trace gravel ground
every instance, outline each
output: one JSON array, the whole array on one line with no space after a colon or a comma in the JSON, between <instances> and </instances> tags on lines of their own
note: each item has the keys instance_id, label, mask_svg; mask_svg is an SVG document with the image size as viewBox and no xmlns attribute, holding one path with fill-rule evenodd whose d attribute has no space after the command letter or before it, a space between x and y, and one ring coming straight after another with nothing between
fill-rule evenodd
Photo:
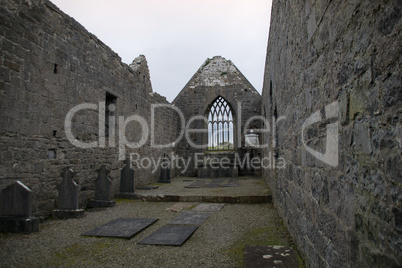
<instances>
[{"instance_id":1,"label":"gravel ground","mask_svg":"<svg viewBox=\"0 0 402 268\"><path fill-rule=\"evenodd\" d=\"M48 220L40 224L40 231L32 234L8 234L0 233L0 267L147 267L242 267L244 244L259 245L293 245L293 244L276 211L271 204L226 204L221 211L213 213L190 238L182 247L138 245L138 242L164 225L180 213L167 210L176 203L164 202L119 201L114 208L88 210L84 219L56 220ZM81 237L80 234L120 217L127 217L160 218L157 222L129 240L112 238ZM190 206L182 211L192 210Z\"/></svg>"}]
</instances>

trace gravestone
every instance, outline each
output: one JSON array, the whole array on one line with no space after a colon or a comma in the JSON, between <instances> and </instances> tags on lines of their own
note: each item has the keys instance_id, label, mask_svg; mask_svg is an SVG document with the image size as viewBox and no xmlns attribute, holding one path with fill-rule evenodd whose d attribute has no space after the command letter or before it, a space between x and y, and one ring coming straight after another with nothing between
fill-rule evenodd
<instances>
[{"instance_id":1,"label":"gravestone","mask_svg":"<svg viewBox=\"0 0 402 268\"><path fill-rule=\"evenodd\" d=\"M121 172L120 185L120 191L119 193L115 195L115 198L129 199L133 199L137 197L136 196L134 192L135 189L134 184L134 171L130 166L130 161L131 160L127 159L123 162L125 163L125 167L123 168Z\"/></svg>"},{"instance_id":2,"label":"gravestone","mask_svg":"<svg viewBox=\"0 0 402 268\"><path fill-rule=\"evenodd\" d=\"M165 154L164 156L161 165L160 173L160 177L158 182L161 183L169 183L171 182L170 171L170 160Z\"/></svg>"},{"instance_id":3,"label":"gravestone","mask_svg":"<svg viewBox=\"0 0 402 268\"><path fill-rule=\"evenodd\" d=\"M61 174L63 179L61 183L58 188L59 194L58 205L58 209L53 211L52 215L56 218L66 219L69 218L82 218L84 215L84 209L79 209L78 204L79 191L80 187L76 184L73 178L76 174L69 168L64 168Z\"/></svg>"},{"instance_id":4,"label":"gravestone","mask_svg":"<svg viewBox=\"0 0 402 268\"><path fill-rule=\"evenodd\" d=\"M34 232L39 230L39 219L32 216L32 191L22 183L20 181L16 181L16 182L2 190L0 194L0 232L25 233L29 233Z\"/></svg>"},{"instance_id":5,"label":"gravestone","mask_svg":"<svg viewBox=\"0 0 402 268\"><path fill-rule=\"evenodd\" d=\"M94 200L89 201L89 207L95 208L96 207L112 207L116 204L114 200L111 200L112 183L111 182L108 176L109 172L103 164L98 171L98 176L95 182L95 195Z\"/></svg>"}]
</instances>

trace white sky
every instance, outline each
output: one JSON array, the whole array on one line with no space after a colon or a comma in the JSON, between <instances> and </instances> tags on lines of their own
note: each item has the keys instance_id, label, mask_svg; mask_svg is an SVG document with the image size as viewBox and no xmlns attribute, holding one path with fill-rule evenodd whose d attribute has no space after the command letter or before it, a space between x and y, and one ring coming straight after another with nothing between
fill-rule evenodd
<instances>
[{"instance_id":1,"label":"white sky","mask_svg":"<svg viewBox=\"0 0 402 268\"><path fill-rule=\"evenodd\" d=\"M218 55L232 61L260 93L262 89L263 75L264 70L272 0L124 0L50 0L57 6L80 23L89 31L94 34L120 56L123 62L130 64L138 55L142 54L146 56L150 72L153 90L166 97L170 102L174 99L206 59Z\"/></svg>"}]
</instances>

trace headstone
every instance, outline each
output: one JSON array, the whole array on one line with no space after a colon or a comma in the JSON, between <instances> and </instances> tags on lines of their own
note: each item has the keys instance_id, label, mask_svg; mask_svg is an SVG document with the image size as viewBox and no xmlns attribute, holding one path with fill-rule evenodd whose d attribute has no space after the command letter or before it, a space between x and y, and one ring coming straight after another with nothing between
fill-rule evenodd
<instances>
[{"instance_id":1,"label":"headstone","mask_svg":"<svg viewBox=\"0 0 402 268\"><path fill-rule=\"evenodd\" d=\"M170 159L166 156L164 156L162 160L160 172L160 177L158 182L161 183L169 183L171 182L170 171Z\"/></svg>"},{"instance_id":2,"label":"headstone","mask_svg":"<svg viewBox=\"0 0 402 268\"><path fill-rule=\"evenodd\" d=\"M108 223L96 228L82 234L82 236L88 236L107 237L122 238L129 239L154 223L159 219L156 218L119 218Z\"/></svg>"},{"instance_id":3,"label":"headstone","mask_svg":"<svg viewBox=\"0 0 402 268\"><path fill-rule=\"evenodd\" d=\"M30 233L39 230L39 219L32 216L32 191L22 183L20 181L16 181L16 182L2 190L0 194L0 232L26 233Z\"/></svg>"},{"instance_id":4,"label":"headstone","mask_svg":"<svg viewBox=\"0 0 402 268\"><path fill-rule=\"evenodd\" d=\"M120 192L114 196L116 197L114 198L131 199L135 199L136 197L135 193L134 192L134 171L130 166L130 160L126 159L124 162L125 165L121 172L120 185Z\"/></svg>"},{"instance_id":5,"label":"headstone","mask_svg":"<svg viewBox=\"0 0 402 268\"><path fill-rule=\"evenodd\" d=\"M82 218L84 215L84 210L79 208L78 203L79 191L80 187L76 184L73 178L76 174L69 168L64 168L61 174L62 179L63 178L62 182L58 188L59 195L58 204L58 209L53 211L52 215L56 218L66 219L69 218Z\"/></svg>"},{"instance_id":6,"label":"headstone","mask_svg":"<svg viewBox=\"0 0 402 268\"><path fill-rule=\"evenodd\" d=\"M116 205L115 201L111 200L112 183L111 182L108 176L109 172L103 164L98 171L98 176L95 182L95 195L94 200L89 201L89 207L95 208L96 207L112 207Z\"/></svg>"}]
</instances>

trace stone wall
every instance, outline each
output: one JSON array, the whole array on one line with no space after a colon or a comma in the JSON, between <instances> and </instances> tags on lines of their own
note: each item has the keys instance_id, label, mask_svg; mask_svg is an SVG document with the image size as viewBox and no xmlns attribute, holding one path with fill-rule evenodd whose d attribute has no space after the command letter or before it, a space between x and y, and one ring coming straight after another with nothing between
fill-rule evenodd
<instances>
[{"instance_id":1,"label":"stone wall","mask_svg":"<svg viewBox=\"0 0 402 268\"><path fill-rule=\"evenodd\" d=\"M401 128L401 66L402 34L401 6L398 0L384 1L299 0L295 1L273 1L269 41L267 53L262 106L263 114L272 122L278 120L275 126L277 131L264 137L265 141L276 144L265 151L265 155L272 154L276 158L283 157L286 161L286 168L268 169L264 171L264 176L272 191L274 202L285 223L311 267L400 267L402 263L402 253ZM339 146L326 148L328 128L338 135L328 137L338 138ZM317 122L308 126L304 124L308 118L315 118ZM315 158L307 148L319 152L321 157ZM326 158L325 153L332 154L332 158ZM282 115L287 118L279 120Z\"/></svg>"},{"instance_id":2,"label":"stone wall","mask_svg":"<svg viewBox=\"0 0 402 268\"><path fill-rule=\"evenodd\" d=\"M247 122L252 116L260 116L261 112L261 96L231 61L219 56L216 56L211 59L207 59L175 99L173 103L183 114L186 126L194 116L207 116L207 112L210 106L219 96L223 97L229 104L232 110L234 117L234 132L235 136L234 143L235 150L232 152L232 159L234 153L237 152L242 160L245 153L252 153L244 148L244 133L247 129L260 129L262 121L258 119L250 121L249 127L245 127ZM182 174L188 176L197 176L197 172L195 160L195 154L206 154L213 158L220 159L229 155L222 153L219 157L219 152L210 154L207 149L195 148L190 144L188 139L184 138L176 146L176 152L177 156L186 160L190 159L190 163L187 169L183 166L179 169ZM208 139L207 134L202 134L192 133L189 140L196 145L208 144ZM207 129L203 120L195 120L189 125L189 129Z\"/></svg>"},{"instance_id":3,"label":"stone wall","mask_svg":"<svg viewBox=\"0 0 402 268\"><path fill-rule=\"evenodd\" d=\"M0 7L0 110L0 188L3 188L18 179L33 190L33 214L46 216L55 208L57 200L57 186L61 180L60 173L64 167L69 166L77 173L75 177L81 187L80 198L80 207L85 206L88 200L92 198L97 169L104 163L110 171L114 192L118 191L120 171L123 164L118 160L119 152L126 156L135 151L142 157L152 157L157 158L173 151L172 147L157 149L150 146L151 130L151 113L153 104L169 104L165 98L152 91L148 69L145 58L141 55L129 66L121 62L121 58L95 36L87 31L79 24L48 1L4 0ZM125 121L131 115L141 116L148 125L149 134L145 136L145 144L137 149L127 148L125 153L119 147L119 117L123 116ZM155 110L155 144L168 144L176 139L177 114L171 109L159 108ZM94 107L76 113L72 121L72 134L81 142L98 142L98 146L86 149L75 146L67 139L65 128L65 117L74 106L90 102ZM105 111L101 109L100 103L106 101L106 104L115 103L116 110L109 114L115 118L115 123L109 122L110 128L115 124L115 134L107 135L103 149L100 129L104 125ZM139 122L133 121L127 124L125 132L128 142L140 142L144 131ZM157 181L160 171L152 173L152 169L142 169L135 172L136 185Z\"/></svg>"}]
</instances>

